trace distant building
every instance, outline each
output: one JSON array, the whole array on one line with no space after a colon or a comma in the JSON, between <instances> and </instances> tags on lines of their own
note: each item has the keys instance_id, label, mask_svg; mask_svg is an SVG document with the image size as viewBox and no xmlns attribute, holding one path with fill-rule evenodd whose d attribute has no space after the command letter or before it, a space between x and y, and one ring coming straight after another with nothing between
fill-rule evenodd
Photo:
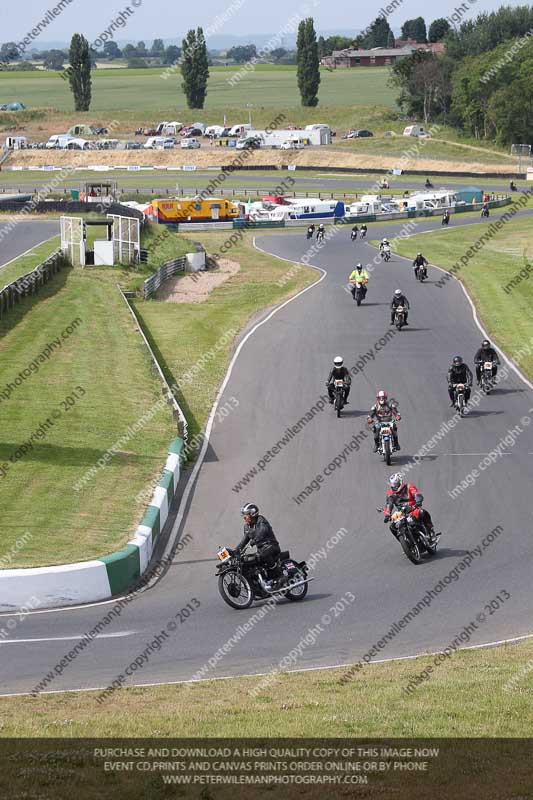
<instances>
[{"instance_id":1,"label":"distant building","mask_svg":"<svg viewBox=\"0 0 533 800\"><path fill-rule=\"evenodd\" d=\"M348 49L337 51L333 51L332 55L321 59L321 65L336 68L343 68L379 66L392 66L398 61L412 55L416 48L412 47L406 47L404 48L375 48L370 50L356 49Z\"/></svg>"},{"instance_id":2,"label":"distant building","mask_svg":"<svg viewBox=\"0 0 533 800\"><path fill-rule=\"evenodd\" d=\"M442 55L445 51L445 45L441 42L437 43L423 44L418 43L413 40L396 41L396 48L374 48L369 50L348 48L340 51L333 51L332 55L324 57L320 60L323 66L335 68L345 68L379 66L393 66L400 60L410 56L417 50Z\"/></svg>"}]
</instances>

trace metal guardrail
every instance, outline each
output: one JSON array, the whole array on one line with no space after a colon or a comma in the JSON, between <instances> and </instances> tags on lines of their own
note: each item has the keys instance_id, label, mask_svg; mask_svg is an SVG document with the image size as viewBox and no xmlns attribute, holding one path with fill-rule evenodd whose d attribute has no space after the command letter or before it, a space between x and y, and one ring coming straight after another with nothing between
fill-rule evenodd
<instances>
[{"instance_id":1,"label":"metal guardrail","mask_svg":"<svg viewBox=\"0 0 533 800\"><path fill-rule=\"evenodd\" d=\"M58 250L51 255L46 261L40 264L31 271L21 276L4 287L0 292L0 320L19 302L21 298L37 293L42 286L50 280L50 278L62 269L66 263L62 253Z\"/></svg>"},{"instance_id":2,"label":"metal guardrail","mask_svg":"<svg viewBox=\"0 0 533 800\"><path fill-rule=\"evenodd\" d=\"M143 282L142 289L142 295L144 299L148 299L154 294L164 281L178 273L184 271L187 264L187 258L184 256L166 262L158 268L152 276Z\"/></svg>"}]
</instances>

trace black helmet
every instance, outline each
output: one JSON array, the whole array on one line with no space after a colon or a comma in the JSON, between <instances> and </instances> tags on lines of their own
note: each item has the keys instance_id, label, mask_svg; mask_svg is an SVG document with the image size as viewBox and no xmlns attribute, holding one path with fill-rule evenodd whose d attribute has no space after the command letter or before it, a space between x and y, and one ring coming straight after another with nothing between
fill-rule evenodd
<instances>
[{"instance_id":1,"label":"black helmet","mask_svg":"<svg viewBox=\"0 0 533 800\"><path fill-rule=\"evenodd\" d=\"M463 364L463 360L461 356L456 355L456 356L453 357L453 365L456 366L460 366Z\"/></svg>"},{"instance_id":2,"label":"black helmet","mask_svg":"<svg viewBox=\"0 0 533 800\"><path fill-rule=\"evenodd\" d=\"M363 267L362 263L359 262L358 264L357 262L356 269L360 271L364 268Z\"/></svg>"},{"instance_id":3,"label":"black helmet","mask_svg":"<svg viewBox=\"0 0 533 800\"><path fill-rule=\"evenodd\" d=\"M241 514L243 517L246 513L253 517L257 517L259 513L259 509L256 504L252 503L246 503L241 510Z\"/></svg>"},{"instance_id":4,"label":"black helmet","mask_svg":"<svg viewBox=\"0 0 533 800\"><path fill-rule=\"evenodd\" d=\"M489 349L491 346L489 340L484 339L482 343L482 349Z\"/></svg>"}]
</instances>

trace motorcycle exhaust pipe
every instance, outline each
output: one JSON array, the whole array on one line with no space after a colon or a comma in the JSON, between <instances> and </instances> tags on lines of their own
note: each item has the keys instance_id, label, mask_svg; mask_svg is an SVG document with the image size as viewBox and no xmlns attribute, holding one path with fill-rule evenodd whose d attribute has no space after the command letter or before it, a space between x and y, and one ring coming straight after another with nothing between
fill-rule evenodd
<instances>
[{"instance_id":1,"label":"motorcycle exhaust pipe","mask_svg":"<svg viewBox=\"0 0 533 800\"><path fill-rule=\"evenodd\" d=\"M263 588L267 593L272 595L277 594L283 593L304 584L308 583L315 578L308 578L295 583L293 583L287 586L272 590L269 590L264 587Z\"/></svg>"}]
</instances>

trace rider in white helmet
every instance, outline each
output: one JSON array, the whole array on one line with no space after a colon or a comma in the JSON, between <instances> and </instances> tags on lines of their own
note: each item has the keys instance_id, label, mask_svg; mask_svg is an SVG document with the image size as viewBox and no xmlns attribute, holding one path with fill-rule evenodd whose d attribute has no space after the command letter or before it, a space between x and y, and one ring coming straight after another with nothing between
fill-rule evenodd
<instances>
[{"instance_id":1,"label":"rider in white helmet","mask_svg":"<svg viewBox=\"0 0 533 800\"><path fill-rule=\"evenodd\" d=\"M334 381L342 379L344 381L345 389L345 397L344 401L347 405L351 387L351 378L349 370L344 366L344 362L342 356L337 356L334 360L334 365L329 374L326 384L328 390L329 400L332 405L334 401Z\"/></svg>"}]
</instances>

